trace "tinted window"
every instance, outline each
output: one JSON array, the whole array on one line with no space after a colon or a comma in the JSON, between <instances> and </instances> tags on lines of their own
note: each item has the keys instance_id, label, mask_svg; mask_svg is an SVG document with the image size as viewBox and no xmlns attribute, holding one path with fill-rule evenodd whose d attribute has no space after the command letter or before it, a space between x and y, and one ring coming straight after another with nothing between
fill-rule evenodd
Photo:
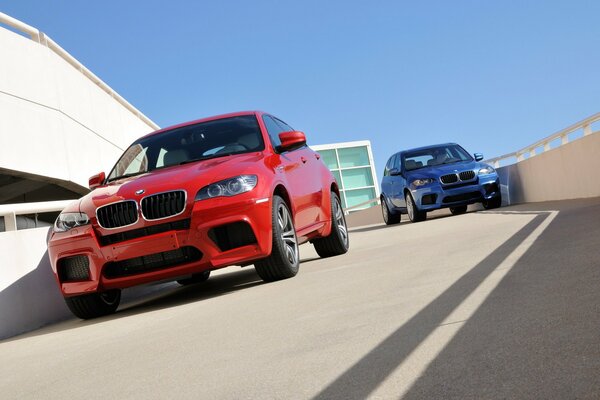
<instances>
[{"instance_id":1,"label":"tinted window","mask_svg":"<svg viewBox=\"0 0 600 400\"><path fill-rule=\"evenodd\" d=\"M266 127L272 144L274 148L278 151L281 144L279 137L279 133L287 131L288 130L284 128L273 119L269 116L263 114L263 121Z\"/></svg>"},{"instance_id":2,"label":"tinted window","mask_svg":"<svg viewBox=\"0 0 600 400\"><path fill-rule=\"evenodd\" d=\"M284 122L277 118L273 117L273 120L286 132L293 131L295 130Z\"/></svg>"},{"instance_id":3,"label":"tinted window","mask_svg":"<svg viewBox=\"0 0 600 400\"><path fill-rule=\"evenodd\" d=\"M205 159L235 154L259 151L264 150L264 144L258 123L254 115L249 115L222 119L187 126L166 131L140 139L130 146L119 160L109 175L109 180L113 180L126 175L134 175L199 159Z\"/></svg>"},{"instance_id":4,"label":"tinted window","mask_svg":"<svg viewBox=\"0 0 600 400\"><path fill-rule=\"evenodd\" d=\"M429 166L435 166L445 164L449 164L466 161L471 161L472 157L461 147L452 143L451 145L439 146L424 149L416 151L407 152L403 158L404 167L408 171L426 167Z\"/></svg>"}]
</instances>

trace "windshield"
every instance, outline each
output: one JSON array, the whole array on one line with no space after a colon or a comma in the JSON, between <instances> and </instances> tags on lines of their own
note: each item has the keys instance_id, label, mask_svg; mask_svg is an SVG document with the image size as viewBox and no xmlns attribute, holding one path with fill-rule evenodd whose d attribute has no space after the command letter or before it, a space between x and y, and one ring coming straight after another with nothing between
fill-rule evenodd
<instances>
[{"instance_id":1,"label":"windshield","mask_svg":"<svg viewBox=\"0 0 600 400\"><path fill-rule=\"evenodd\" d=\"M247 115L210 121L171 130L140 139L132 144L124 153L109 174L108 181L110 181L129 176L137 175L157 169L201 160L237 154L264 150L264 144L258 123L254 115Z\"/></svg>"},{"instance_id":2,"label":"windshield","mask_svg":"<svg viewBox=\"0 0 600 400\"><path fill-rule=\"evenodd\" d=\"M434 147L406 153L403 157L404 170L409 171L430 166L435 166L444 164L448 164L467 161L471 161L472 157L461 147L455 144L453 145L449 145Z\"/></svg>"}]
</instances>

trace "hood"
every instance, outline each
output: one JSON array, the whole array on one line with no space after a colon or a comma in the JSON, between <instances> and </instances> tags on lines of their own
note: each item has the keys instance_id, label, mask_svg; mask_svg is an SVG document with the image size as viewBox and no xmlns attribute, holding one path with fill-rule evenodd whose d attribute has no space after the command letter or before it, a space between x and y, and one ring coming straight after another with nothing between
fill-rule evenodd
<instances>
[{"instance_id":1,"label":"hood","mask_svg":"<svg viewBox=\"0 0 600 400\"><path fill-rule=\"evenodd\" d=\"M486 164L474 161L466 161L464 162L459 162L450 164L446 164L435 166L430 166L407 172L406 175L413 179L428 178L437 178L443 175L469 170L473 170L477 172L481 168Z\"/></svg>"},{"instance_id":2,"label":"hood","mask_svg":"<svg viewBox=\"0 0 600 400\"><path fill-rule=\"evenodd\" d=\"M90 215L94 215L96 208L111 203L127 199L139 200L146 196L167 191L182 189L186 190L188 199L193 199L199 189L214 182L238 175L252 172L256 163L261 162L263 158L262 153L248 153L205 160L192 163L155 170L147 173L111 182L92 191L81 199L80 207L81 211L86 212ZM144 190L140 195L135 193Z\"/></svg>"}]
</instances>

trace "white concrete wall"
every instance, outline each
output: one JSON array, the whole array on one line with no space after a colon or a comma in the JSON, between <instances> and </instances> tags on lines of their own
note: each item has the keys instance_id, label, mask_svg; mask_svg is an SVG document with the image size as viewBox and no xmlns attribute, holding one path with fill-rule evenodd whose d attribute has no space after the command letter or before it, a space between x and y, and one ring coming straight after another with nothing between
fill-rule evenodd
<instances>
[{"instance_id":1,"label":"white concrete wall","mask_svg":"<svg viewBox=\"0 0 600 400\"><path fill-rule=\"evenodd\" d=\"M501 183L508 188L508 204L594 197L600 196L600 179L597 174L600 169L600 132L596 132L535 156L511 165L497 169L501 178Z\"/></svg>"},{"instance_id":2,"label":"white concrete wall","mask_svg":"<svg viewBox=\"0 0 600 400\"><path fill-rule=\"evenodd\" d=\"M38 228L26 230L0 233L0 254L2 258L0 277L0 339L5 338L34 329L46 324L70 317L70 313L63 300L51 270L50 264L46 250L46 236L49 228Z\"/></svg>"},{"instance_id":3,"label":"white concrete wall","mask_svg":"<svg viewBox=\"0 0 600 400\"><path fill-rule=\"evenodd\" d=\"M153 129L66 61L45 46L6 29L0 27L0 153L0 167L74 182L85 187L90 176L103 170L107 173L122 152L133 140Z\"/></svg>"}]
</instances>

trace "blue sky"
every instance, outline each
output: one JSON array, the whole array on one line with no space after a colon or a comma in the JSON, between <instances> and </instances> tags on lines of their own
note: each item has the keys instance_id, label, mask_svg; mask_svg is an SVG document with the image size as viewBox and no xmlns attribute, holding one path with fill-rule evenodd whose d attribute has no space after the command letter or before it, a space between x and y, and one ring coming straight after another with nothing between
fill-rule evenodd
<instances>
[{"instance_id":1,"label":"blue sky","mask_svg":"<svg viewBox=\"0 0 600 400\"><path fill-rule=\"evenodd\" d=\"M45 32L161 127L214 114L257 108L273 113L308 135L310 144L371 139L379 178L386 159L395 150L449 141L459 142L471 152L482 152L487 158L515 151L600 110L600 24L600 2L590 1L301 1L107 1L103 2L0 0L0 10Z\"/></svg>"}]
</instances>

